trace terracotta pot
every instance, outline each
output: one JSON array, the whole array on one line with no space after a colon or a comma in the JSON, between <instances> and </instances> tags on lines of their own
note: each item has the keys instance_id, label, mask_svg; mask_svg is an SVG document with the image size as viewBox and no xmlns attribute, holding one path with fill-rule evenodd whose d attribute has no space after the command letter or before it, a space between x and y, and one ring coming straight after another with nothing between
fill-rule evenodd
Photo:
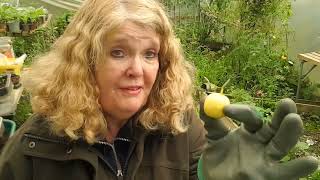
<instances>
[{"instance_id":1,"label":"terracotta pot","mask_svg":"<svg viewBox=\"0 0 320 180\"><path fill-rule=\"evenodd\" d=\"M0 23L0 33L5 32L7 32L7 24L5 23Z\"/></svg>"},{"instance_id":2,"label":"terracotta pot","mask_svg":"<svg viewBox=\"0 0 320 180\"><path fill-rule=\"evenodd\" d=\"M29 27L31 31L37 29L38 25L38 23L36 22L31 22L33 23L29 24Z\"/></svg>"}]
</instances>

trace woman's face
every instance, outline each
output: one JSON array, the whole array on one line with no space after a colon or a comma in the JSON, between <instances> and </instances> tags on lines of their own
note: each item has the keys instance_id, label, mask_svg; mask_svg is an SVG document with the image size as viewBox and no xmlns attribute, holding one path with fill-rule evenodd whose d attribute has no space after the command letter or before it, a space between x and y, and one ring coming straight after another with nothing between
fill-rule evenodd
<instances>
[{"instance_id":1,"label":"woman's face","mask_svg":"<svg viewBox=\"0 0 320 180\"><path fill-rule=\"evenodd\" d=\"M126 120L136 113L146 102L155 81L159 67L159 62L158 55L160 48L160 39L157 33L151 30L130 22L125 22L119 29L108 36L106 42L106 58L104 64L96 66L95 76L100 93L99 99L106 118L110 118L114 120Z\"/></svg>"}]
</instances>

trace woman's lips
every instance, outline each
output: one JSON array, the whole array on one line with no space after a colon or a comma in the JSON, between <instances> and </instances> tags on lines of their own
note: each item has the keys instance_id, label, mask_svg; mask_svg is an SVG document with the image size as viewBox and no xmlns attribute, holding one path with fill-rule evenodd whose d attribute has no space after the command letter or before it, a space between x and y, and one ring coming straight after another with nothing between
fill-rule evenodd
<instances>
[{"instance_id":1,"label":"woman's lips","mask_svg":"<svg viewBox=\"0 0 320 180\"><path fill-rule=\"evenodd\" d=\"M138 95L142 90L142 87L140 86L135 86L131 87L123 87L119 89L126 94L136 96L134 95Z\"/></svg>"}]
</instances>

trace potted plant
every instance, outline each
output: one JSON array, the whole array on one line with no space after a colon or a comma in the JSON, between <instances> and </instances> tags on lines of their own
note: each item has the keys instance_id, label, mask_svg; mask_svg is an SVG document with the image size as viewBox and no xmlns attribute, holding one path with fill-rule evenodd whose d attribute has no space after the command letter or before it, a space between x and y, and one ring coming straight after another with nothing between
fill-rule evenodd
<instances>
[{"instance_id":1,"label":"potted plant","mask_svg":"<svg viewBox=\"0 0 320 180\"><path fill-rule=\"evenodd\" d=\"M1 4L0 9L0 33L5 33L7 30L6 18L5 7L4 8Z\"/></svg>"},{"instance_id":2,"label":"potted plant","mask_svg":"<svg viewBox=\"0 0 320 180\"><path fill-rule=\"evenodd\" d=\"M22 8L24 9L20 11L20 26L22 31L26 31L28 32L30 31L31 21L30 16L30 12L34 9L30 8Z\"/></svg>"},{"instance_id":3,"label":"potted plant","mask_svg":"<svg viewBox=\"0 0 320 180\"><path fill-rule=\"evenodd\" d=\"M6 10L7 17L7 21L9 32L14 33L21 33L20 26L20 11L22 10L18 9L17 9L13 7L9 6Z\"/></svg>"},{"instance_id":4,"label":"potted plant","mask_svg":"<svg viewBox=\"0 0 320 180\"><path fill-rule=\"evenodd\" d=\"M44 15L41 16L43 16L44 22L48 20L49 16L49 13L47 9L43 7L42 8Z\"/></svg>"},{"instance_id":5,"label":"potted plant","mask_svg":"<svg viewBox=\"0 0 320 180\"><path fill-rule=\"evenodd\" d=\"M29 15L32 25L32 29L34 29L38 27L39 25L43 24L46 19L46 11L47 13L46 9L42 8L36 8L38 9L32 8L34 9L30 11L30 15Z\"/></svg>"},{"instance_id":6,"label":"potted plant","mask_svg":"<svg viewBox=\"0 0 320 180\"><path fill-rule=\"evenodd\" d=\"M11 74L1 74L0 77L0 96L2 96L7 95L10 91L10 86L12 89L11 82Z\"/></svg>"},{"instance_id":7,"label":"potted plant","mask_svg":"<svg viewBox=\"0 0 320 180\"><path fill-rule=\"evenodd\" d=\"M38 9L36 9L32 7L30 7L29 17L30 23L30 30L35 30L38 26L38 21L37 21L39 17L37 10Z\"/></svg>"},{"instance_id":8,"label":"potted plant","mask_svg":"<svg viewBox=\"0 0 320 180\"><path fill-rule=\"evenodd\" d=\"M41 8L37 8L34 13L36 18L37 18L37 20L40 26L42 24L47 20L48 12L45 8L39 7Z\"/></svg>"}]
</instances>

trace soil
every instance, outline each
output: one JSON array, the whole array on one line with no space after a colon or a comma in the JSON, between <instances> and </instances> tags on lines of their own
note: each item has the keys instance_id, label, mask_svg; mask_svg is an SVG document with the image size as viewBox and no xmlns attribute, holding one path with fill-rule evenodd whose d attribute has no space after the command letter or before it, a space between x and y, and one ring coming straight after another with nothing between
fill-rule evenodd
<instances>
[{"instance_id":1,"label":"soil","mask_svg":"<svg viewBox=\"0 0 320 180\"><path fill-rule=\"evenodd\" d=\"M304 136L300 140L305 142L308 140L313 144L310 144L309 148L307 151L313 155L320 157L320 115L311 114L303 113L305 114L301 114L301 116L304 122L305 131L304 132Z\"/></svg>"},{"instance_id":2,"label":"soil","mask_svg":"<svg viewBox=\"0 0 320 180\"><path fill-rule=\"evenodd\" d=\"M310 152L315 155L319 157L320 157L320 132L306 132L305 135L305 137L309 140L311 140L315 143L309 147L309 152ZM318 130L320 131L320 129Z\"/></svg>"}]
</instances>

